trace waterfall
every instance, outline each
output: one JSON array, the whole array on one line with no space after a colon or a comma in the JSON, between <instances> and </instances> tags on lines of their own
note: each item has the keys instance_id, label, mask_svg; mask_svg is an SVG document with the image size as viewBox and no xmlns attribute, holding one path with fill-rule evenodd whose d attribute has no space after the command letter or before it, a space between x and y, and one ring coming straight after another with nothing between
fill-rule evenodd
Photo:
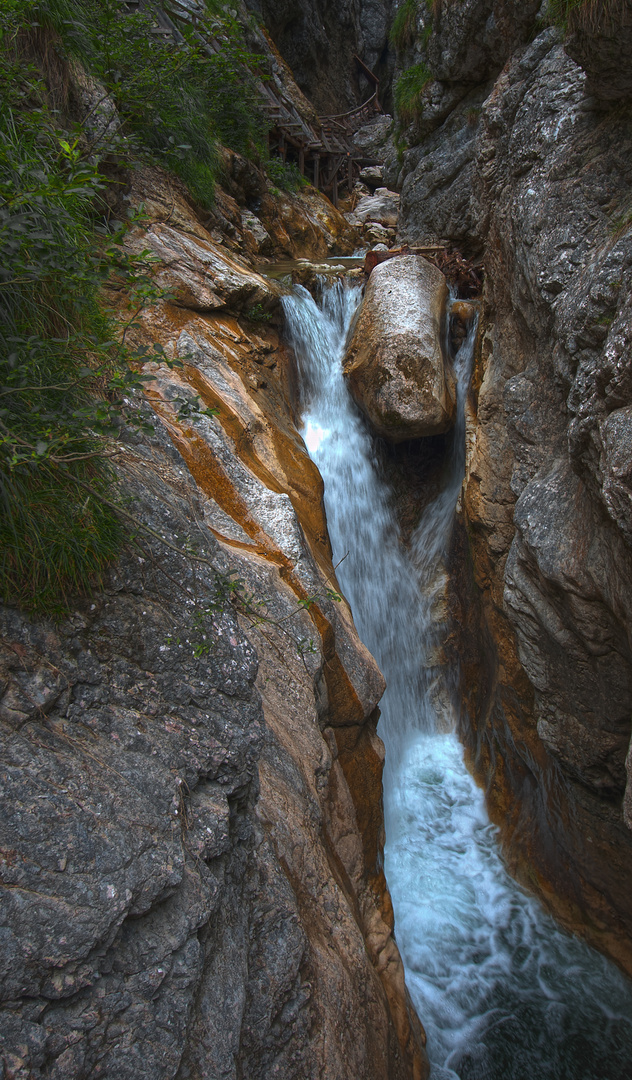
<instances>
[{"instance_id":1,"label":"waterfall","mask_svg":"<svg viewBox=\"0 0 632 1080\"><path fill-rule=\"evenodd\" d=\"M472 328L454 360L458 389L458 417L450 443L443 490L426 509L408 550L401 543L387 485L381 474L375 444L345 385L341 364L348 329L361 298L361 289L340 282L324 290L320 307L301 286L284 299L288 333L297 358L302 395L302 433L309 452L323 476L328 525L339 582L352 607L359 634L377 660L387 680L379 729L386 746L384 789L386 833L385 870L395 909L395 930L412 998L427 1032L433 1080L628 1080L632 1074L632 986L607 959L564 931L507 874L498 849L497 832L487 817L483 796L468 773L454 728L449 678L440 657L446 573L442 563L449 539L465 461L464 405L474 345Z\"/></svg>"}]
</instances>

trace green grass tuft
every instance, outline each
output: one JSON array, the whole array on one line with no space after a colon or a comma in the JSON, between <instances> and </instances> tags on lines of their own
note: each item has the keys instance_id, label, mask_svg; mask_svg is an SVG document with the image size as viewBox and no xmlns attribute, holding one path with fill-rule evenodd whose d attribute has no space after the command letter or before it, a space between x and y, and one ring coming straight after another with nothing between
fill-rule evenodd
<instances>
[{"instance_id":1,"label":"green grass tuft","mask_svg":"<svg viewBox=\"0 0 632 1080\"><path fill-rule=\"evenodd\" d=\"M398 8L391 27L389 35L390 40L396 48L402 50L411 45L415 40L417 25L417 18L420 5L418 0L403 0Z\"/></svg>"},{"instance_id":2,"label":"green grass tuft","mask_svg":"<svg viewBox=\"0 0 632 1080\"><path fill-rule=\"evenodd\" d=\"M613 22L630 8L626 0L549 0L548 17L550 21L566 30L578 29L590 32L598 32L605 22Z\"/></svg>"},{"instance_id":3,"label":"green grass tuft","mask_svg":"<svg viewBox=\"0 0 632 1080\"><path fill-rule=\"evenodd\" d=\"M414 119L420 117L423 110L421 95L424 88L432 79L432 73L424 63L419 63L404 71L400 76L395 86L394 95L395 104L398 116L403 122L409 122Z\"/></svg>"},{"instance_id":4,"label":"green grass tuft","mask_svg":"<svg viewBox=\"0 0 632 1080\"><path fill-rule=\"evenodd\" d=\"M97 586L106 567L118 554L124 536L118 516L98 499L99 493L111 495L111 483L103 467L97 463L71 466L60 476L60 469L50 465L27 471L3 471L0 478L0 596L4 602L20 606L32 612L60 616L65 613L73 596L88 592ZM76 483L80 479L92 489L92 495Z\"/></svg>"}]
</instances>

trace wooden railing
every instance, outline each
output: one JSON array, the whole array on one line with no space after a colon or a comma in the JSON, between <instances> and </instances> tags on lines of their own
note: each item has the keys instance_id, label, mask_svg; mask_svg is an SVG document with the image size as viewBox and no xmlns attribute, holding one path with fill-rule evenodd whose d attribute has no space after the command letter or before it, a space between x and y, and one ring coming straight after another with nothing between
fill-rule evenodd
<instances>
[{"instance_id":1,"label":"wooden railing","mask_svg":"<svg viewBox=\"0 0 632 1080\"><path fill-rule=\"evenodd\" d=\"M346 113L320 117L323 126L335 127L349 135L353 134L366 122L382 112L378 97L377 89L372 96L361 105Z\"/></svg>"},{"instance_id":2,"label":"wooden railing","mask_svg":"<svg viewBox=\"0 0 632 1080\"><path fill-rule=\"evenodd\" d=\"M257 83L262 109L271 126L271 149L285 159L290 148L297 160L302 175L306 165L310 161L314 186L331 192L333 202L337 205L339 180L346 181L350 190L359 165L351 138L363 124L382 111L379 102L379 80L357 55L356 60L362 74L376 89L364 103L344 113L319 117L316 124L300 113L278 79L271 78L260 71ZM120 0L122 7L128 11L143 9L154 18L151 34L159 38L171 37L178 45L185 43L177 25L180 20L191 23L196 29L205 9L200 0L163 0L164 6L154 4L147 0ZM200 42L209 54L219 52L222 46L220 41L199 35Z\"/></svg>"}]
</instances>

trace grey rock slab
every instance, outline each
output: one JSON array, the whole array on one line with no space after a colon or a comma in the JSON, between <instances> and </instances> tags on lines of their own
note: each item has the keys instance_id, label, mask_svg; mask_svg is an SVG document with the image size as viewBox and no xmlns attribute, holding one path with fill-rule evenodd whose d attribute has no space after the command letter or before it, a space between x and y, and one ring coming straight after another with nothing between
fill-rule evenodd
<instances>
[{"instance_id":1,"label":"grey rock slab","mask_svg":"<svg viewBox=\"0 0 632 1080\"><path fill-rule=\"evenodd\" d=\"M367 166L360 171L360 180L372 189L383 186L384 178L384 171L383 166Z\"/></svg>"},{"instance_id":2,"label":"grey rock slab","mask_svg":"<svg viewBox=\"0 0 632 1080\"><path fill-rule=\"evenodd\" d=\"M263 724L260 701L254 687L256 655L240 629L230 605L216 604L216 577L210 569L202 580L188 557L144 534L107 577L102 591L55 627L3 608L1 615L0 738L2 742L0 868L2 873L0 1058L15 1076L41 1076L45 1058L50 1077L139 1077L148 1080L175 1076L186 1043L188 1024L204 962L199 936L212 923L219 906L233 903L225 884L226 870L248 850ZM205 541L190 511L197 489L160 426L151 439L132 441L121 477L139 519L150 519L153 530L199 548L212 560L219 549L209 532ZM204 614L202 624L193 618L197 606Z\"/></svg>"},{"instance_id":3,"label":"grey rock slab","mask_svg":"<svg viewBox=\"0 0 632 1080\"><path fill-rule=\"evenodd\" d=\"M210 311L225 308L240 310L259 304L267 308L273 306L278 295L278 288L212 242L183 232L163 223L154 223L137 242L136 246L149 249L162 263L156 278L161 286L173 292L177 303L195 310Z\"/></svg>"}]
</instances>

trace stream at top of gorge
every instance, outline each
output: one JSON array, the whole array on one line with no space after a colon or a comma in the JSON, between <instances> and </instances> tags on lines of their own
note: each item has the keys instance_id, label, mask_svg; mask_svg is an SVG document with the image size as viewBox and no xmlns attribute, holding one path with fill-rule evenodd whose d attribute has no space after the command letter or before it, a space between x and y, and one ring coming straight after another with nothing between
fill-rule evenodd
<instances>
[{"instance_id":1,"label":"stream at top of gorge","mask_svg":"<svg viewBox=\"0 0 632 1080\"><path fill-rule=\"evenodd\" d=\"M563 930L507 873L498 848L497 829L489 823L483 796L467 770L455 731L454 696L441 656L442 631L446 629L444 561L464 469L465 451L464 409L475 337L473 327L453 359L458 389L458 419L450 440L442 491L426 509L408 547L401 542L389 488L380 471L375 442L348 391L341 370L347 332L361 298L361 288L339 282L324 289L320 306L301 286L283 300L288 333L297 357L302 397L302 433L309 452L323 476L329 531L340 585L350 603L360 635L377 660L387 680L379 729L386 747L384 790L386 832L385 871L395 910L395 930L414 1004L427 1032L433 1080L628 1080L632 1075L632 985L606 958Z\"/></svg>"}]
</instances>

